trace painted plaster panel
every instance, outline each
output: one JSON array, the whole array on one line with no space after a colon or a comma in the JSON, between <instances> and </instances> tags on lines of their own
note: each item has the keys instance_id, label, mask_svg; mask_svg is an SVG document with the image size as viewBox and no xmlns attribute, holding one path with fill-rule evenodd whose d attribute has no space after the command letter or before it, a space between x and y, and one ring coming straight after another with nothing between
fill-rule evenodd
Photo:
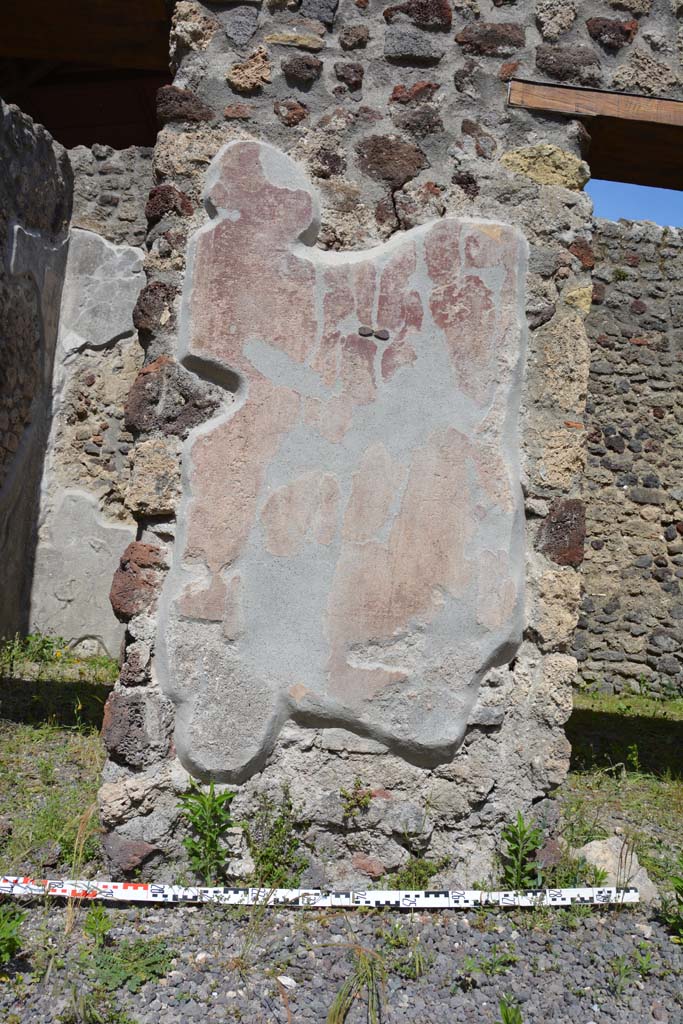
<instances>
[{"instance_id":1,"label":"painted plaster panel","mask_svg":"<svg viewBox=\"0 0 683 1024\"><path fill-rule=\"evenodd\" d=\"M461 741L487 669L510 660L522 639L525 552L516 424L523 366L523 288L527 246L517 229L499 223L445 218L394 236L389 242L364 252L332 253L313 248L318 226L317 198L302 170L281 152L263 143L240 141L226 145L211 164L205 198L213 219L192 238L183 296L178 357L190 369L226 387L222 414L191 433L183 456L183 495L178 542L160 601L157 668L161 688L177 703L176 748L185 766L200 776L240 782L262 766L286 720L346 730L382 743L409 761L430 766L451 758Z\"/></svg>"}]
</instances>

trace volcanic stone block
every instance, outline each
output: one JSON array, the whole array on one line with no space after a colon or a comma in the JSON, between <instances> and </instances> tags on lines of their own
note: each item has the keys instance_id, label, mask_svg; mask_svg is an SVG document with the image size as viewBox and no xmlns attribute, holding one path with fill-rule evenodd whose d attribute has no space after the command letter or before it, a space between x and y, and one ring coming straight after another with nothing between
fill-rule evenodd
<instances>
[{"instance_id":1,"label":"volcanic stone block","mask_svg":"<svg viewBox=\"0 0 683 1024\"><path fill-rule=\"evenodd\" d=\"M585 525L585 508L583 502L577 499L566 499L553 502L548 513L541 526L538 539L538 548L546 554L551 560L560 565L578 566L583 562L586 526Z\"/></svg>"},{"instance_id":2,"label":"volcanic stone block","mask_svg":"<svg viewBox=\"0 0 683 1024\"><path fill-rule=\"evenodd\" d=\"M285 721L342 729L377 741L416 764L433 765L451 758L463 737L486 670L509 661L521 641L523 618L524 542L516 428L523 362L523 288L527 247L517 230L504 224L445 218L403 233L366 252L324 252L312 247L318 228L318 199L302 170L282 152L256 141L236 141L221 149L208 172L206 198L216 217L192 237L182 308L178 357L199 374L232 382L223 412L191 435L185 453L180 533L159 602L156 667L161 688L176 704L175 748L184 765L198 775L241 782L264 764Z\"/></svg>"},{"instance_id":3,"label":"volcanic stone block","mask_svg":"<svg viewBox=\"0 0 683 1024\"><path fill-rule=\"evenodd\" d=\"M161 551L155 546L134 541L129 544L121 556L119 565L114 574L109 598L115 615L122 621L127 621L132 617L148 609L154 602L158 587L158 571L163 565Z\"/></svg>"}]
</instances>

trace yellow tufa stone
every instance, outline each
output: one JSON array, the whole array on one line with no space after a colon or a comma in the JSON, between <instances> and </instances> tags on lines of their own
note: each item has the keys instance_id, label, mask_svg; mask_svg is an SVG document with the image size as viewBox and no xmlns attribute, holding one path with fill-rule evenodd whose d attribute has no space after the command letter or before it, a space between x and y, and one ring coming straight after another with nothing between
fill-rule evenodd
<instances>
[{"instance_id":1,"label":"yellow tufa stone","mask_svg":"<svg viewBox=\"0 0 683 1024\"><path fill-rule=\"evenodd\" d=\"M590 312L592 301L592 286L589 285L571 290L564 294L564 299L565 303L577 309L585 316Z\"/></svg>"},{"instance_id":2,"label":"yellow tufa stone","mask_svg":"<svg viewBox=\"0 0 683 1024\"><path fill-rule=\"evenodd\" d=\"M315 52L322 50L325 45L324 40L318 35L293 31L277 31L269 34L265 37L265 41L270 44L285 46L291 46L310 51Z\"/></svg>"},{"instance_id":3,"label":"yellow tufa stone","mask_svg":"<svg viewBox=\"0 0 683 1024\"><path fill-rule=\"evenodd\" d=\"M245 61L236 63L231 66L226 75L226 80L236 92L249 93L260 89L262 85L271 82L271 64L268 58L268 51L263 47L258 47Z\"/></svg>"},{"instance_id":4,"label":"yellow tufa stone","mask_svg":"<svg viewBox=\"0 0 683 1024\"><path fill-rule=\"evenodd\" d=\"M524 175L542 185L556 185L579 191L590 178L590 172L587 164L573 154L554 145L542 143L531 146L509 151L501 157L501 163L511 171Z\"/></svg>"}]
</instances>

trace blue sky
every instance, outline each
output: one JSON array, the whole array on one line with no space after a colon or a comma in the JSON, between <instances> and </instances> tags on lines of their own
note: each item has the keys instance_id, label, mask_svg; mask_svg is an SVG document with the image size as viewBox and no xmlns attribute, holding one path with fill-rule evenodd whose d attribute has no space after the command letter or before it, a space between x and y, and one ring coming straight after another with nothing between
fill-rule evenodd
<instances>
[{"instance_id":1,"label":"blue sky","mask_svg":"<svg viewBox=\"0 0 683 1024\"><path fill-rule=\"evenodd\" d=\"M584 190L593 198L595 216L616 220L623 218L635 220L650 220L665 226L683 226L683 191L679 191L596 179L592 179Z\"/></svg>"}]
</instances>

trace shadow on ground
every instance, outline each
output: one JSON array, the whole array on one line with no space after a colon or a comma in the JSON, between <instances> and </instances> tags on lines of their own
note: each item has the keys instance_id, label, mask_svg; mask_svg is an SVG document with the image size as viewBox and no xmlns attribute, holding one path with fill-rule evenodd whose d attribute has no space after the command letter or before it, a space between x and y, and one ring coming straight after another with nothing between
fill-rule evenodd
<instances>
[{"instance_id":1,"label":"shadow on ground","mask_svg":"<svg viewBox=\"0 0 683 1024\"><path fill-rule=\"evenodd\" d=\"M575 708L566 726L566 734L572 746L571 771L582 771L597 767L623 764L628 768L661 776L668 773L679 777L683 772L683 721L662 716L626 715L604 710Z\"/></svg>"},{"instance_id":2,"label":"shadow on ground","mask_svg":"<svg viewBox=\"0 0 683 1024\"><path fill-rule=\"evenodd\" d=\"M85 725L101 728L104 705L114 685L107 683L97 683L79 680L73 681L43 679L37 680L13 678L0 678L0 719L29 724L51 721L58 725L68 726Z\"/></svg>"}]
</instances>

